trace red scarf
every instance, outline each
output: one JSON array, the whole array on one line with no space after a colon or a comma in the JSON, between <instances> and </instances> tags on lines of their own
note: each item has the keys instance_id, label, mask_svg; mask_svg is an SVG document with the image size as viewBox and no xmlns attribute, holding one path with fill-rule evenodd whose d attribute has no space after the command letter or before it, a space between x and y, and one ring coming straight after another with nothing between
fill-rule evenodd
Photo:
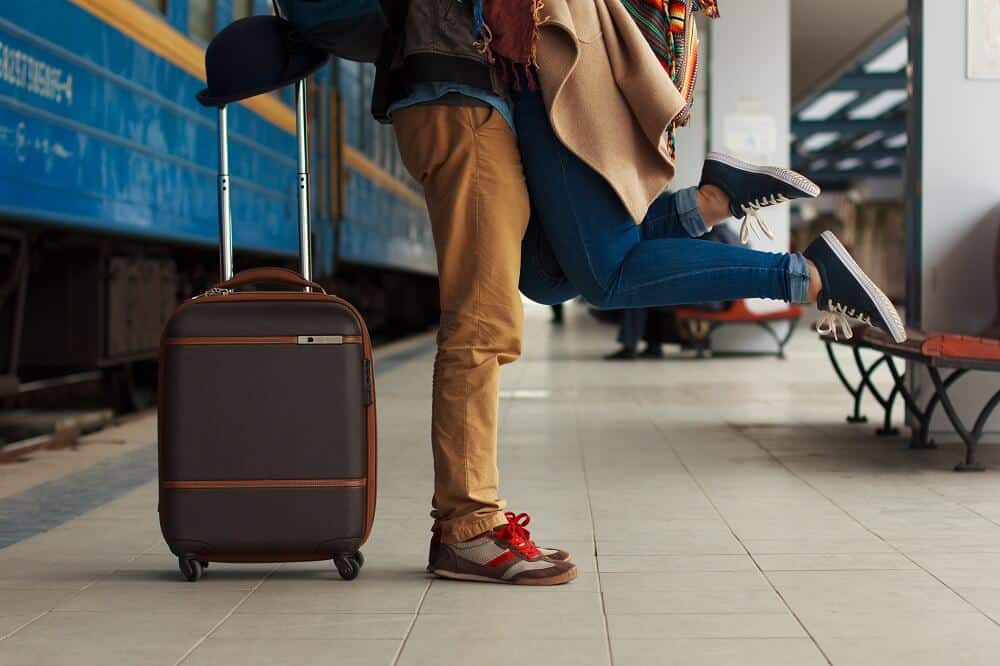
<instances>
[{"instance_id":1,"label":"red scarf","mask_svg":"<svg viewBox=\"0 0 1000 666\"><path fill-rule=\"evenodd\" d=\"M539 36L539 26L544 22L540 15L543 4L541 0L483 0L483 11L485 22L483 33L483 45L493 61L502 80L517 91L526 86L529 90L538 90L538 84L532 68L537 67L537 47Z\"/></svg>"}]
</instances>

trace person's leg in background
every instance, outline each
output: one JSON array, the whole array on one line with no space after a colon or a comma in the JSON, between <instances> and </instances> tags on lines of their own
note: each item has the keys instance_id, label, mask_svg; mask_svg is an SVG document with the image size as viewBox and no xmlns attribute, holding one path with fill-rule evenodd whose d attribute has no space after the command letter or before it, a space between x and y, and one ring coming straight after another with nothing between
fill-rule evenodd
<instances>
[{"instance_id":1,"label":"person's leg in background","mask_svg":"<svg viewBox=\"0 0 1000 666\"><path fill-rule=\"evenodd\" d=\"M552 584L573 580L576 568L535 547L517 520L504 515L505 501L499 497L497 455L500 367L517 359L521 352L523 315L518 286L521 244L530 211L520 158L513 133L499 112L491 107L424 104L396 110L392 118L404 166L424 188L438 260L441 316L433 383L432 438L434 477L433 515L439 547L432 546L430 567L435 573L457 578L517 583ZM505 561L488 568L500 553Z\"/></svg>"},{"instance_id":2,"label":"person's leg in background","mask_svg":"<svg viewBox=\"0 0 1000 666\"><path fill-rule=\"evenodd\" d=\"M617 340L622 345L619 350L605 356L605 360L632 360L638 357L638 344L646 329L647 311L644 307L623 310Z\"/></svg>"}]
</instances>

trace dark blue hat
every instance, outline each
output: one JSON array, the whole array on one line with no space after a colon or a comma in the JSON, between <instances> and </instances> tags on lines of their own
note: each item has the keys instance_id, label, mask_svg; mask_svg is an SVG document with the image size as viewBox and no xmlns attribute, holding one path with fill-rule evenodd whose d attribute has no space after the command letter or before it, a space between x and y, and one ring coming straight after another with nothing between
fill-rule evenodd
<instances>
[{"instance_id":1,"label":"dark blue hat","mask_svg":"<svg viewBox=\"0 0 1000 666\"><path fill-rule=\"evenodd\" d=\"M237 20L218 33L208 46L205 56L207 87L196 95L201 105L217 107L278 89L309 76L326 62L328 56L326 52L311 47L294 38L291 24L276 16L256 15Z\"/></svg>"}]
</instances>

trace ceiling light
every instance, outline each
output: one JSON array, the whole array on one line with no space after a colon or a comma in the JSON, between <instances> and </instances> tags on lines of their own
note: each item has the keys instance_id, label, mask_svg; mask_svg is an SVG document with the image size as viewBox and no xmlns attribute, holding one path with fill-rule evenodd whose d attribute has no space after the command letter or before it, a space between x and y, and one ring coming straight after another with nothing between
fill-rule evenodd
<instances>
[{"instance_id":1,"label":"ceiling light","mask_svg":"<svg viewBox=\"0 0 1000 666\"><path fill-rule=\"evenodd\" d=\"M856 99L860 94L856 91L830 91L821 95L801 110L798 114L799 119L808 121L825 120Z\"/></svg>"},{"instance_id":2,"label":"ceiling light","mask_svg":"<svg viewBox=\"0 0 1000 666\"><path fill-rule=\"evenodd\" d=\"M904 132L893 136L885 140L883 145L888 148L898 149L906 146L908 141L907 134Z\"/></svg>"},{"instance_id":3,"label":"ceiling light","mask_svg":"<svg viewBox=\"0 0 1000 666\"><path fill-rule=\"evenodd\" d=\"M877 169L885 169L895 165L899 162L898 158L889 156L881 158L872 162L872 166Z\"/></svg>"},{"instance_id":4,"label":"ceiling light","mask_svg":"<svg viewBox=\"0 0 1000 666\"><path fill-rule=\"evenodd\" d=\"M829 165L829 161L824 159L820 159L813 162L808 166L811 171L817 171L821 170L825 168Z\"/></svg>"},{"instance_id":5,"label":"ceiling light","mask_svg":"<svg viewBox=\"0 0 1000 666\"><path fill-rule=\"evenodd\" d=\"M853 143L853 147L858 150L865 148L884 138L885 133L881 131L875 131L864 135Z\"/></svg>"},{"instance_id":6,"label":"ceiling light","mask_svg":"<svg viewBox=\"0 0 1000 666\"><path fill-rule=\"evenodd\" d=\"M863 162L863 160L859 158L853 157L837 161L835 167L836 165L837 170L844 171L850 170L860 166Z\"/></svg>"},{"instance_id":7,"label":"ceiling light","mask_svg":"<svg viewBox=\"0 0 1000 666\"><path fill-rule=\"evenodd\" d=\"M873 119L887 112L903 103L907 98L907 94L906 90L898 89L900 90L886 90L879 93L863 103L852 109L847 114L850 119Z\"/></svg>"},{"instance_id":8,"label":"ceiling light","mask_svg":"<svg viewBox=\"0 0 1000 666\"><path fill-rule=\"evenodd\" d=\"M800 145L801 149L806 152L814 152L825 148L839 139L840 134L836 132L818 132L805 139Z\"/></svg>"},{"instance_id":9,"label":"ceiling light","mask_svg":"<svg viewBox=\"0 0 1000 666\"><path fill-rule=\"evenodd\" d=\"M908 41L906 37L903 37L864 65L863 69L867 73L890 73L900 71L908 62Z\"/></svg>"}]
</instances>

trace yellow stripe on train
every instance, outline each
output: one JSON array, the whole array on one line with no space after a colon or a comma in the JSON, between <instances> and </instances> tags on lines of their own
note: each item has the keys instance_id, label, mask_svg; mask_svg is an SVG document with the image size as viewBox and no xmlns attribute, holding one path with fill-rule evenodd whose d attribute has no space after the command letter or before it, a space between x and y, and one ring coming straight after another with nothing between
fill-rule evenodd
<instances>
[{"instance_id":1,"label":"yellow stripe on train","mask_svg":"<svg viewBox=\"0 0 1000 666\"><path fill-rule=\"evenodd\" d=\"M205 82L204 49L158 16L131 0L69 0L74 4L200 80ZM378 185L415 206L424 207L423 199L403 183L355 149L344 145L344 164L367 177ZM293 109L273 96L265 94L241 102L265 119L291 134L295 134L295 115Z\"/></svg>"}]
</instances>

